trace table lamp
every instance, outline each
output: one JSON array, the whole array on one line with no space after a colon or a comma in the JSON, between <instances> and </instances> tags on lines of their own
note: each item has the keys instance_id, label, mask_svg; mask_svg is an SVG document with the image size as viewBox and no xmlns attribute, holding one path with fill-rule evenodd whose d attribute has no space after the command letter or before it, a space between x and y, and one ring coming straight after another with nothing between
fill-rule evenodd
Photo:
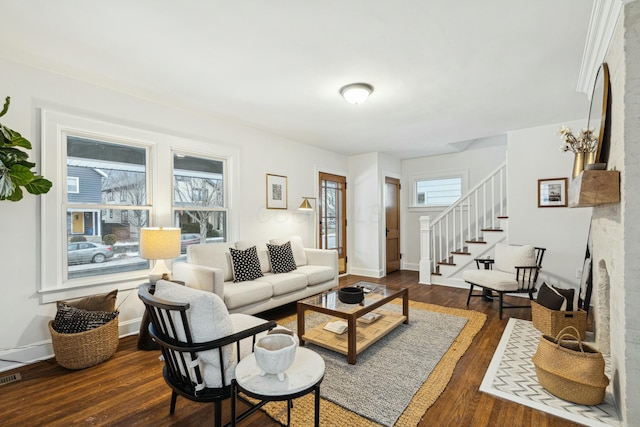
<instances>
[{"instance_id":1,"label":"table lamp","mask_svg":"<svg viewBox=\"0 0 640 427\"><path fill-rule=\"evenodd\" d=\"M151 260L155 260L154 268L149 272L149 279L150 283L154 284L166 274L170 277L171 273L164 261L166 259L174 259L179 257L181 252L181 247L180 243L181 235L181 229L173 227L148 227L140 229L140 239L139 244L140 256L145 259Z\"/></svg>"}]
</instances>

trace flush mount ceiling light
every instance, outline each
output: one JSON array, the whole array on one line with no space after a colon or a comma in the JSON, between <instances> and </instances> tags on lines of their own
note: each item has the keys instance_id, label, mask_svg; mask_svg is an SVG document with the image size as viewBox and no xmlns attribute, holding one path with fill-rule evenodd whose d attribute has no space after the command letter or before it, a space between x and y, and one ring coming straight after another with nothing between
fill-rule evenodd
<instances>
[{"instance_id":1,"label":"flush mount ceiling light","mask_svg":"<svg viewBox=\"0 0 640 427\"><path fill-rule=\"evenodd\" d=\"M369 96L373 91L373 86L365 83L355 83L344 86L340 89L340 93L349 103L354 104L359 104L364 102Z\"/></svg>"}]
</instances>

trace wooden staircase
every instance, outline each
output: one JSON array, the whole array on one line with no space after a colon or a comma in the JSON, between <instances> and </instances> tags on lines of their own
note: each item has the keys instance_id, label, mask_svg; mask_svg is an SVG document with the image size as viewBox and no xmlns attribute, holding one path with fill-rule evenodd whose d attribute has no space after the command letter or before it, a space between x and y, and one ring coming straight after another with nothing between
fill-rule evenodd
<instances>
[{"instance_id":1,"label":"wooden staircase","mask_svg":"<svg viewBox=\"0 0 640 427\"><path fill-rule=\"evenodd\" d=\"M470 268L476 268L474 260L491 255L496 244L507 239L508 225L506 190L506 162L502 165L432 221L430 217L420 217L421 258L420 263L420 283L431 284L439 284L458 287L467 287L461 277L464 270Z\"/></svg>"}]
</instances>

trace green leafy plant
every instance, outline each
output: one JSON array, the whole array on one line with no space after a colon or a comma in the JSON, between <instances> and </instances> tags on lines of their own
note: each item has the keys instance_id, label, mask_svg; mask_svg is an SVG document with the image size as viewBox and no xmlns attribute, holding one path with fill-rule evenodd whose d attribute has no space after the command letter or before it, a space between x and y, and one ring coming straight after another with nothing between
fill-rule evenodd
<instances>
[{"instance_id":1,"label":"green leafy plant","mask_svg":"<svg viewBox=\"0 0 640 427\"><path fill-rule=\"evenodd\" d=\"M29 150L32 148L31 143L17 132L5 126L0 123L0 132L2 135L2 139L0 143L0 200L20 201L23 197L22 186L31 194L43 194L48 192L53 184L50 181L39 175L36 175L31 169L37 166L33 163L28 161L28 154L25 150ZM10 97L6 97L4 107L0 113L0 117L4 116L7 112L10 104Z\"/></svg>"}]
</instances>

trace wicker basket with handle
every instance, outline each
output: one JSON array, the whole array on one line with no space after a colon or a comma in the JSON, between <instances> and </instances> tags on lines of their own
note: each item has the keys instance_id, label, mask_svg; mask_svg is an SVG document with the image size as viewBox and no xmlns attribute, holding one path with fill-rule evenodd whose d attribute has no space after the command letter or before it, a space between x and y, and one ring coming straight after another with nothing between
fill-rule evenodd
<instances>
[{"instance_id":1,"label":"wicker basket with handle","mask_svg":"<svg viewBox=\"0 0 640 427\"><path fill-rule=\"evenodd\" d=\"M531 302L532 312L532 319L534 327L544 334L555 337L560 331L569 326L576 328L579 333L580 339L584 340L586 337L587 312L581 309L574 311L568 311L552 310L533 301Z\"/></svg>"},{"instance_id":2,"label":"wicker basket with handle","mask_svg":"<svg viewBox=\"0 0 640 427\"><path fill-rule=\"evenodd\" d=\"M59 333L53 329L53 321L49 322L48 326L51 334L53 347L56 360L58 364L68 369L82 369L96 365L110 358L116 351L119 343L118 320L116 316L114 319L103 325L97 328L77 333Z\"/></svg>"},{"instance_id":3,"label":"wicker basket with handle","mask_svg":"<svg viewBox=\"0 0 640 427\"><path fill-rule=\"evenodd\" d=\"M539 383L548 391L554 395L568 401L585 405L595 405L601 403L604 399L605 391L609 381L604 372L605 364L602 353L581 341L578 331L574 327L570 326L561 330L555 338L547 335L542 336L533 360Z\"/></svg>"}]
</instances>

